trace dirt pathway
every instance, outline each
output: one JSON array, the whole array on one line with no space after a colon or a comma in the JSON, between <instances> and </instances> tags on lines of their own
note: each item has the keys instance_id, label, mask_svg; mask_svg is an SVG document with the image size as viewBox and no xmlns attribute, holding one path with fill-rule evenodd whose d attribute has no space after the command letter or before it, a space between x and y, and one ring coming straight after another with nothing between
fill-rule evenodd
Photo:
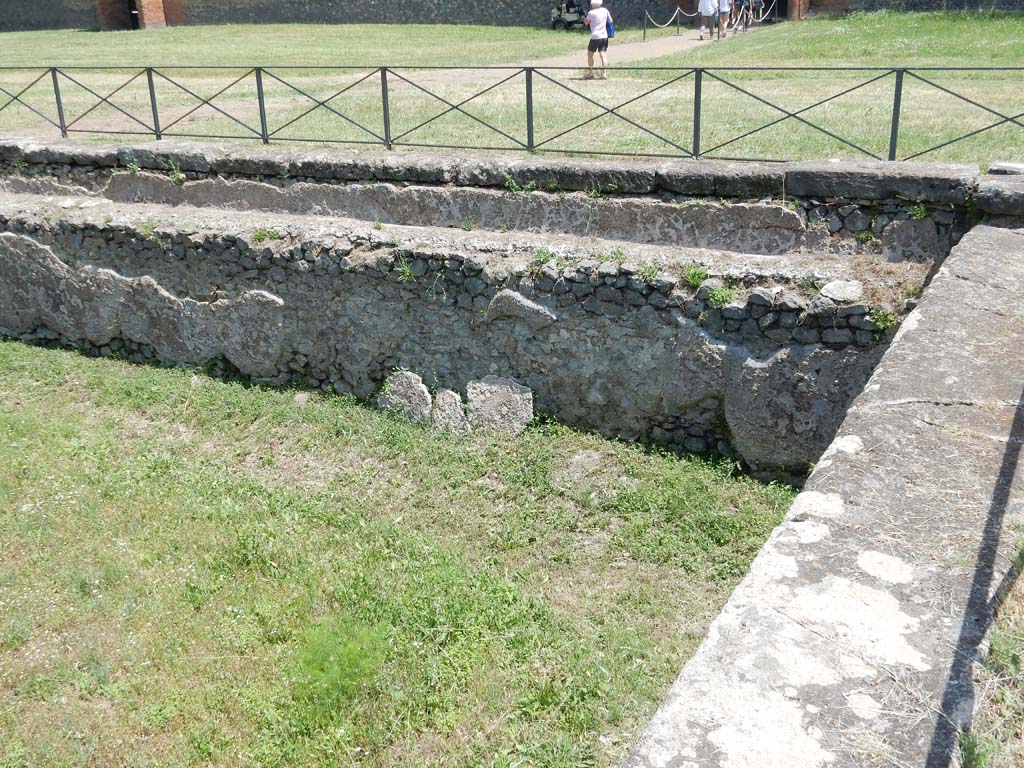
<instances>
[{"instance_id":1,"label":"dirt pathway","mask_svg":"<svg viewBox=\"0 0 1024 768\"><path fill-rule=\"evenodd\" d=\"M612 41L609 51L609 63L613 67L683 52L710 43L711 40L699 41L699 29L685 28L679 36L674 35L664 36L646 41L617 45ZM586 61L586 38L580 35L578 50L568 54L523 62L522 66L545 67L577 67L584 66Z\"/></svg>"}]
</instances>

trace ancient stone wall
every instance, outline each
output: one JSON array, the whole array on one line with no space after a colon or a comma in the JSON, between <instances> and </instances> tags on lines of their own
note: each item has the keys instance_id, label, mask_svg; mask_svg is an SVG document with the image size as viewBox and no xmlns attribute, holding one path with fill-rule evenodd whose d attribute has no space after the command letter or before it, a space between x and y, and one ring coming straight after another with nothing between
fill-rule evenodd
<instances>
[{"instance_id":1,"label":"ancient stone wall","mask_svg":"<svg viewBox=\"0 0 1024 768\"><path fill-rule=\"evenodd\" d=\"M554 0L502 0L482 4L473 0L426 0L416 3L388 3L377 0L354 0L347 2L332 0L237 0L229 3L222 0L139 0L140 21L145 27L191 24L308 23L335 24L360 23L433 24L468 24L539 27L548 25ZM128 28L127 2L120 0L41 0L34 3L10 2L3 4L3 12L0 16L0 31L38 29L77 28ZM608 7L620 24L642 23L645 8L657 15L671 13L669 0L609 0Z\"/></svg>"},{"instance_id":2,"label":"ancient stone wall","mask_svg":"<svg viewBox=\"0 0 1024 768\"><path fill-rule=\"evenodd\" d=\"M528 386L538 409L577 426L697 451L737 452L752 468L798 470L817 459L935 263L963 233L967 200L977 187L976 168L845 163L750 166L708 163L624 163L523 158L293 151L247 146L220 147L162 142L126 147L0 142L0 230L8 233L0 283L0 325L7 335L141 360L209 366L274 385L294 384L372 399L392 370L406 369L421 376L431 389L466 393L469 383L494 374Z\"/></svg>"},{"instance_id":3,"label":"ancient stone wall","mask_svg":"<svg viewBox=\"0 0 1024 768\"><path fill-rule=\"evenodd\" d=\"M35 0L31 2L23 2L19 0L8 0L0 4L0 31L53 29L66 28L98 28L100 24L96 0Z\"/></svg>"},{"instance_id":4,"label":"ancient stone wall","mask_svg":"<svg viewBox=\"0 0 1024 768\"><path fill-rule=\"evenodd\" d=\"M973 10L981 11L994 10L1002 10L1017 11L1024 10L1024 0L849 0L846 4L850 11L870 11L887 10L920 12L927 11Z\"/></svg>"}]
</instances>

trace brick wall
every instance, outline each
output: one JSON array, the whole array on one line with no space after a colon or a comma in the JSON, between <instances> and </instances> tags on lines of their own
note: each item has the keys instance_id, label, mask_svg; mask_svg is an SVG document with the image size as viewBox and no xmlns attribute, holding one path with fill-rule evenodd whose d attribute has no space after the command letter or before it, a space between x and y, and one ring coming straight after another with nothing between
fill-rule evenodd
<instances>
[{"instance_id":1,"label":"brick wall","mask_svg":"<svg viewBox=\"0 0 1024 768\"><path fill-rule=\"evenodd\" d=\"M140 27L149 29L154 28L162 28L166 26L164 0L136 0L139 17Z\"/></svg>"}]
</instances>

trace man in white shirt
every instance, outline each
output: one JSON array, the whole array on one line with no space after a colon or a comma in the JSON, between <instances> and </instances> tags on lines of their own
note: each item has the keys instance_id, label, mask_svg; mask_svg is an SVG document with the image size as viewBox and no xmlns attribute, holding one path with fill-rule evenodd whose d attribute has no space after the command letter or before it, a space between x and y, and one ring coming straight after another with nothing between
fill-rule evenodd
<instances>
[{"instance_id":1,"label":"man in white shirt","mask_svg":"<svg viewBox=\"0 0 1024 768\"><path fill-rule=\"evenodd\" d=\"M610 12L602 6L604 0L591 0L591 10L583 21L590 28L591 34L588 46L588 72L583 79L594 79L594 54L599 52L601 64L601 72L600 79L606 79L607 73L608 25L613 22Z\"/></svg>"}]
</instances>

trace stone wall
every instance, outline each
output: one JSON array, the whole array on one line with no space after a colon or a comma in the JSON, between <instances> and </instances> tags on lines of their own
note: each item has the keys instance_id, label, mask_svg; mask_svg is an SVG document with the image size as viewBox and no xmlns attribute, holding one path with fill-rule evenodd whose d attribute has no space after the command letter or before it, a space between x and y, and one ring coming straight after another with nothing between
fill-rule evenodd
<instances>
[{"instance_id":1,"label":"stone wall","mask_svg":"<svg viewBox=\"0 0 1024 768\"><path fill-rule=\"evenodd\" d=\"M928 11L972 10L976 11L999 10L1019 11L1024 10L1024 0L849 0L846 4L851 11L872 11L887 10L920 12Z\"/></svg>"},{"instance_id":2,"label":"stone wall","mask_svg":"<svg viewBox=\"0 0 1024 768\"><path fill-rule=\"evenodd\" d=\"M773 533L671 689L627 764L628 768L771 766L799 768L934 768L961 764L958 741L972 721L974 665L984 663L983 638L1015 575L1020 539L1012 533L1024 520L1024 357L1019 353L1024 343L1024 230L979 226L968 233L942 266L916 310L907 319L781 525Z\"/></svg>"},{"instance_id":3,"label":"stone wall","mask_svg":"<svg viewBox=\"0 0 1024 768\"><path fill-rule=\"evenodd\" d=\"M158 142L124 147L0 140L0 231L8 231L6 263L0 270L0 329L19 338L169 364L200 365L274 385L295 384L372 399L389 373L401 367L420 375L432 389L465 393L468 383L492 374L515 380L532 389L537 407L570 424L632 439L648 439L686 450L737 453L755 470L799 470L818 458L936 261L940 261L967 224L967 201L978 189L977 168L824 162L765 166L712 163L576 161L523 157L348 153ZM1016 186L985 181L983 205L1013 210Z\"/></svg>"},{"instance_id":4,"label":"stone wall","mask_svg":"<svg viewBox=\"0 0 1024 768\"><path fill-rule=\"evenodd\" d=\"M191 24L310 23L330 24L363 23L439 24L470 24L539 27L548 25L554 0L500 0L483 4L474 0L425 0L415 3L396 3L377 0L352 0L348 2L328 0L237 0L229 3L222 0L139 0L141 22L146 27ZM128 28L127 2L108 0L41 0L34 3L7 2L0 17L0 31L69 28ZM620 24L642 23L644 10L649 7L654 15L671 13L669 0L609 0L608 7ZM118 6L113 14L99 7L105 4Z\"/></svg>"},{"instance_id":5,"label":"stone wall","mask_svg":"<svg viewBox=\"0 0 1024 768\"><path fill-rule=\"evenodd\" d=\"M72 28L94 29L100 26L96 0L34 0L30 3L19 0L9 0L0 4L0 31Z\"/></svg>"},{"instance_id":6,"label":"stone wall","mask_svg":"<svg viewBox=\"0 0 1024 768\"><path fill-rule=\"evenodd\" d=\"M377 0L352 0L343 4L332 0L297 0L285 3L278 0L243 0L229 4L216 0L184 0L186 23L197 24L246 23L380 23L469 24L524 26L547 26L554 0L501 0L483 3L472 0L425 0L415 3L394 3ZM644 8L669 7L667 0L609 0L608 7L620 24L642 22Z\"/></svg>"}]
</instances>

